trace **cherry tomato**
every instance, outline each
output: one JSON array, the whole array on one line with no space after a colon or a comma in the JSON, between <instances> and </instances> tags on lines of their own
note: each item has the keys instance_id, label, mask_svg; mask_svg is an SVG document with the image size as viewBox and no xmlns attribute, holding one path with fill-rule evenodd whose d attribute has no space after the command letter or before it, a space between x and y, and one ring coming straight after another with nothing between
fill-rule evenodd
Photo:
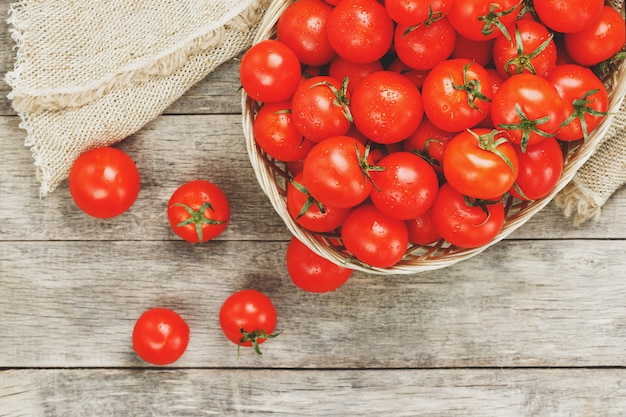
<instances>
[{"instance_id":1,"label":"cherry tomato","mask_svg":"<svg viewBox=\"0 0 626 417\"><path fill-rule=\"evenodd\" d=\"M336 54L329 43L327 33L327 24L329 15L333 8L328 4L320 0L300 0L291 4L283 11L276 24L277 39L283 42L293 50L300 62L307 65L318 66L326 64L331 61Z\"/></svg>"},{"instance_id":2,"label":"cherry tomato","mask_svg":"<svg viewBox=\"0 0 626 417\"><path fill-rule=\"evenodd\" d=\"M456 35L454 50L450 56L451 59L458 58L468 59L474 61L486 69L492 65L493 59L493 47L496 39L483 40L479 41L466 38L458 33Z\"/></svg>"},{"instance_id":3,"label":"cherry tomato","mask_svg":"<svg viewBox=\"0 0 626 417\"><path fill-rule=\"evenodd\" d=\"M347 77L349 81L347 86L347 90L349 94L353 93L356 87L363 79L372 74L383 69L381 61L376 61L365 63L357 63L349 61L337 55L330 63L328 70L328 75L338 80L343 80Z\"/></svg>"},{"instance_id":4,"label":"cherry tomato","mask_svg":"<svg viewBox=\"0 0 626 417\"><path fill-rule=\"evenodd\" d=\"M533 0L533 6L537 14L543 23L550 28L555 31L563 33L572 32L578 32L586 29L592 25L600 16L604 4L604 0Z\"/></svg>"},{"instance_id":5,"label":"cherry tomato","mask_svg":"<svg viewBox=\"0 0 626 417\"><path fill-rule=\"evenodd\" d=\"M502 201L477 201L465 196L453 188L450 184L446 183L441 187L432 209L432 219L437 230L443 238L453 245L464 248L472 248L481 246L489 243L501 232L504 222L504 205Z\"/></svg>"},{"instance_id":6,"label":"cherry tomato","mask_svg":"<svg viewBox=\"0 0 626 417\"><path fill-rule=\"evenodd\" d=\"M410 152L398 151L389 154L377 162L377 166L385 169L371 172L372 181L375 186L370 193L371 202L382 212L397 219L406 220L420 216L431 207L436 197L439 186L438 177L433 167L422 158Z\"/></svg>"},{"instance_id":7,"label":"cherry tomato","mask_svg":"<svg viewBox=\"0 0 626 417\"><path fill-rule=\"evenodd\" d=\"M400 24L412 26L416 25L445 16L449 11L454 0L385 0L384 4L387 11L393 20Z\"/></svg>"},{"instance_id":8,"label":"cherry tomato","mask_svg":"<svg viewBox=\"0 0 626 417\"><path fill-rule=\"evenodd\" d=\"M589 68L574 64L563 64L555 68L548 77L548 81L554 85L562 98L565 112L568 117L563 123L556 137L561 140L570 141L586 138L600 123L605 116L609 105L608 93L603 83Z\"/></svg>"},{"instance_id":9,"label":"cherry tomato","mask_svg":"<svg viewBox=\"0 0 626 417\"><path fill-rule=\"evenodd\" d=\"M387 70L391 71L396 72L406 77L410 81L419 89L422 87L424 79L430 70L417 70L410 67L403 62L397 57L394 57L387 67Z\"/></svg>"},{"instance_id":10,"label":"cherry tomato","mask_svg":"<svg viewBox=\"0 0 626 417\"><path fill-rule=\"evenodd\" d=\"M248 347L252 346L257 354L261 354L259 345L263 343L268 339L276 337L279 333L274 333L277 321L277 315L276 310L271 300L265 295L257 290L249 289L245 289L236 292L229 296L223 303L219 313L219 319L221 328L225 336L232 342L240 346Z\"/></svg>"},{"instance_id":11,"label":"cherry tomato","mask_svg":"<svg viewBox=\"0 0 626 417\"><path fill-rule=\"evenodd\" d=\"M474 126L479 123L489 114L493 92L489 75L485 69L475 62L465 59L458 58L444 61L434 67L426 77L422 89L424 111L429 120L440 129L452 132L458 132Z\"/></svg>"},{"instance_id":12,"label":"cherry tomato","mask_svg":"<svg viewBox=\"0 0 626 417\"><path fill-rule=\"evenodd\" d=\"M361 133L374 142L385 144L397 143L405 139L413 133L419 125L423 116L423 107L421 94L414 84L402 75L391 71L379 71L365 78L355 89L351 103L351 107L355 126Z\"/></svg>"},{"instance_id":13,"label":"cherry tomato","mask_svg":"<svg viewBox=\"0 0 626 417\"><path fill-rule=\"evenodd\" d=\"M102 147L85 152L76 159L69 172L68 185L71 196L77 207L90 216L98 218L112 218L125 212L134 204L140 190L140 175L136 165L128 154L116 148Z\"/></svg>"},{"instance_id":14,"label":"cherry tomato","mask_svg":"<svg viewBox=\"0 0 626 417\"><path fill-rule=\"evenodd\" d=\"M542 24L533 20L522 19L507 27L508 37L503 34L495 39L493 50L494 66L501 75L506 78L513 74L528 73L539 75L545 78L556 65L557 57L557 49L551 32Z\"/></svg>"},{"instance_id":15,"label":"cherry tomato","mask_svg":"<svg viewBox=\"0 0 626 417\"><path fill-rule=\"evenodd\" d=\"M558 142L555 138L548 138L536 144L527 147L526 152L522 152L518 146L515 147L519 162L520 169L515 183L510 192L515 198L526 200L536 200L544 197L552 191L558 182L562 174L564 162L563 152Z\"/></svg>"},{"instance_id":16,"label":"cherry tomato","mask_svg":"<svg viewBox=\"0 0 626 417\"><path fill-rule=\"evenodd\" d=\"M473 198L486 200L497 199L507 192L514 183L519 171L519 163L514 147L500 131L478 128L459 133L449 142L443 156L443 169L445 177L449 184L457 190L465 195Z\"/></svg>"},{"instance_id":17,"label":"cherry tomato","mask_svg":"<svg viewBox=\"0 0 626 417\"><path fill-rule=\"evenodd\" d=\"M144 312L138 319L135 324L132 335L132 345L134 350L141 359L147 362L157 365L165 365L170 364L178 360L184 353L188 345L190 332L187 324L181 316L172 310L165 308L153 308Z\"/></svg>"},{"instance_id":18,"label":"cherry tomato","mask_svg":"<svg viewBox=\"0 0 626 417\"><path fill-rule=\"evenodd\" d=\"M441 235L437 230L432 220L432 208L425 213L415 218L405 221L409 235L409 243L417 245L429 245L439 241L441 239Z\"/></svg>"},{"instance_id":19,"label":"cherry tomato","mask_svg":"<svg viewBox=\"0 0 626 417\"><path fill-rule=\"evenodd\" d=\"M438 63L447 59L454 51L456 39L456 32L445 17L425 25L413 26L401 24L397 25L394 34L394 47L398 58L408 66L417 70L428 70L434 67ZM438 45L435 48L431 45Z\"/></svg>"},{"instance_id":20,"label":"cherry tomato","mask_svg":"<svg viewBox=\"0 0 626 417\"><path fill-rule=\"evenodd\" d=\"M353 270L348 268L341 267L317 254L296 238L292 237L287 249L286 260L287 269L291 279L294 284L301 289L308 292L323 293L335 290L343 285L348 281L352 274Z\"/></svg>"},{"instance_id":21,"label":"cherry tomato","mask_svg":"<svg viewBox=\"0 0 626 417\"><path fill-rule=\"evenodd\" d=\"M278 102L290 99L300 82L301 74L301 64L295 53L281 41L272 39L266 39L254 45L245 52L240 62L239 74L243 90L253 99L260 102Z\"/></svg>"},{"instance_id":22,"label":"cherry tomato","mask_svg":"<svg viewBox=\"0 0 626 417\"><path fill-rule=\"evenodd\" d=\"M457 0L453 4L447 16L450 22L457 32L467 38L475 40L486 40L495 38L500 34L506 31L506 27L515 21L520 11L522 4L522 0L501 0L496 2L492 0Z\"/></svg>"},{"instance_id":23,"label":"cherry tomato","mask_svg":"<svg viewBox=\"0 0 626 417\"><path fill-rule=\"evenodd\" d=\"M349 106L350 98L347 92L347 84L328 76L315 76L301 83L292 98L292 115L294 126L305 138L313 142L319 142L331 136L344 135L348 132L352 122L352 117Z\"/></svg>"},{"instance_id":24,"label":"cherry tomato","mask_svg":"<svg viewBox=\"0 0 626 417\"><path fill-rule=\"evenodd\" d=\"M384 6L375 0L343 0L335 6L329 17L328 28L328 37L331 45L338 55L352 62L361 63L373 62L382 58L389 50L393 40L394 25Z\"/></svg>"},{"instance_id":25,"label":"cherry tomato","mask_svg":"<svg viewBox=\"0 0 626 417\"><path fill-rule=\"evenodd\" d=\"M455 136L457 132L448 132L435 126L427 117L424 117L420 125L414 133L402 143L402 149L406 151L414 153L429 161L437 173L443 173L442 169L443 155L446 147L450 140Z\"/></svg>"},{"instance_id":26,"label":"cherry tomato","mask_svg":"<svg viewBox=\"0 0 626 417\"><path fill-rule=\"evenodd\" d=\"M554 86L544 78L534 74L516 74L505 80L494 95L491 108L491 116L494 126L499 129L505 129L508 133L509 137L512 142L521 146L522 151L525 151L527 145L537 143L545 138L556 135L562 123L565 119L565 112L562 99Z\"/></svg>"},{"instance_id":27,"label":"cherry tomato","mask_svg":"<svg viewBox=\"0 0 626 417\"><path fill-rule=\"evenodd\" d=\"M326 207L337 207L344 208L353 207L361 203L369 196L372 186L371 182L368 178L369 171L373 169L373 161L371 155L366 151L366 147L354 138L346 136L336 136L317 143L305 158L303 169L303 180L310 194Z\"/></svg>"},{"instance_id":28,"label":"cherry tomato","mask_svg":"<svg viewBox=\"0 0 626 417\"><path fill-rule=\"evenodd\" d=\"M408 243L408 231L405 223L382 212L373 205L367 203L353 209L347 217L341 230L341 235L345 248L360 261L371 266L383 268L391 267L400 261L406 252Z\"/></svg>"},{"instance_id":29,"label":"cherry tomato","mask_svg":"<svg viewBox=\"0 0 626 417\"><path fill-rule=\"evenodd\" d=\"M350 210L349 208L341 208L322 205L319 201L315 200L308 191L303 180L303 174L299 173L288 183L286 203L288 212L298 225L308 230L315 232L330 232L340 227Z\"/></svg>"},{"instance_id":30,"label":"cherry tomato","mask_svg":"<svg viewBox=\"0 0 626 417\"><path fill-rule=\"evenodd\" d=\"M577 63L584 66L593 66L611 58L624 47L626 39L626 25L623 17L612 7L608 6L604 6L599 18L595 20L593 24L586 29L572 33L565 33L564 38L565 48L570 57Z\"/></svg>"},{"instance_id":31,"label":"cherry tomato","mask_svg":"<svg viewBox=\"0 0 626 417\"><path fill-rule=\"evenodd\" d=\"M303 138L303 136L296 128L294 124L291 109L291 101L271 103L264 104L257 113L253 125L253 131L256 143L271 157L280 161L289 162L304 158L313 145L313 142Z\"/></svg>"},{"instance_id":32,"label":"cherry tomato","mask_svg":"<svg viewBox=\"0 0 626 417\"><path fill-rule=\"evenodd\" d=\"M167 208L168 219L171 227L175 234L188 242L197 243L207 242L221 234L227 227L230 217L230 205L223 191L214 183L204 180L192 180L181 185L170 197Z\"/></svg>"}]
</instances>

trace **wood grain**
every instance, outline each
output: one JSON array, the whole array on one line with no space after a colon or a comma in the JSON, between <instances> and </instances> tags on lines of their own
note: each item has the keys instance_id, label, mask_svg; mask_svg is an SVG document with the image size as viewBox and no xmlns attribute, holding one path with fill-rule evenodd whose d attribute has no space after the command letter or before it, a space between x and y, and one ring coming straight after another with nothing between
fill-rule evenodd
<instances>
[{"instance_id":1,"label":"wood grain","mask_svg":"<svg viewBox=\"0 0 626 417\"><path fill-rule=\"evenodd\" d=\"M240 370L201 369L145 371L131 370L73 370L3 371L0 375L0 415L7 417L83 416L87 415L110 416L268 416L337 416L341 415L415 417L500 417L505 416L528 417L622 417L626 406L625 371L600 369L546 370L529 369L521 370L498 369L492 370L397 370L393 372L365 370L346 371Z\"/></svg>"}]
</instances>

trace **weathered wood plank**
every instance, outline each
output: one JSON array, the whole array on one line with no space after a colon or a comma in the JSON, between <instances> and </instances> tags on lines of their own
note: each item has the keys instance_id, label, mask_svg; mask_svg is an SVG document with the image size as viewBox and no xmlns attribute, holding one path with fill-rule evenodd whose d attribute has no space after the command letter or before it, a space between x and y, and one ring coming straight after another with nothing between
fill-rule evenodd
<instances>
[{"instance_id":1,"label":"weathered wood plank","mask_svg":"<svg viewBox=\"0 0 626 417\"><path fill-rule=\"evenodd\" d=\"M184 181L196 178L210 179L223 187L231 202L233 212L231 225L220 238L231 240L275 240L288 238L287 230L258 186L246 152L239 115L184 116L161 116L135 135L124 140L119 146L126 151L136 160L142 175L142 190L136 203L129 212L115 219L103 221L88 218L73 205L65 183L44 199L40 199L32 158L28 149L23 146L23 136L17 117L0 117L0 129L3 133L3 156L0 160L0 217L4 219L0 224L0 240L64 240L68 239L167 240L172 238L164 211L171 192ZM626 212L626 188L622 188L606 205L599 221L591 221L576 229L553 204L547 207L511 236L517 239L590 238L626 239L626 218L620 214Z\"/></svg>"},{"instance_id":2,"label":"weathered wood plank","mask_svg":"<svg viewBox=\"0 0 626 417\"><path fill-rule=\"evenodd\" d=\"M130 349L130 336L134 321L143 310L160 304L180 311L189 322L193 334L189 349L177 365L184 367L266 367L289 368L539 367L626 366L626 265L624 241L602 240L578 240L570 241L508 241L487 250L484 254L446 269L412 276L382 277L356 273L346 285L332 294L303 293L290 282L284 263L285 242L247 242L222 241L199 247L177 242L80 241L74 242L0 242L0 269L2 276L0 307L3 323L0 341L0 367L44 367L143 366ZM228 295L242 288L257 288L275 300L282 335L265 344L265 354L260 358L248 350L237 360L235 347L222 336L217 320L219 308Z\"/></svg>"},{"instance_id":3,"label":"weathered wood plank","mask_svg":"<svg viewBox=\"0 0 626 417\"><path fill-rule=\"evenodd\" d=\"M90 415L107 416L243 416L335 416L342 415L412 417L450 417L461 416L484 417L622 417L626 408L626 388L623 383L626 373L623 369L566 370L562 369L546 370L527 369L477 370L311 371L283 370L246 370L228 371L208 369L204 370L175 370L143 372L130 370L68 370L0 371L0 409L3 417L47 417L52 416L75 417Z\"/></svg>"}]
</instances>

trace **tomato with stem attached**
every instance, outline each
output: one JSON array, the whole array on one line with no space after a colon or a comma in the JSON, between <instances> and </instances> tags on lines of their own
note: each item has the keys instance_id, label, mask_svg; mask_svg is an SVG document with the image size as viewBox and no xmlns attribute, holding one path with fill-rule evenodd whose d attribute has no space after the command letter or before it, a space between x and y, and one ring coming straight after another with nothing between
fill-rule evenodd
<instances>
[{"instance_id":1,"label":"tomato with stem attached","mask_svg":"<svg viewBox=\"0 0 626 417\"><path fill-rule=\"evenodd\" d=\"M526 200L536 200L547 196L554 188L560 179L564 168L564 161L563 152L556 138L546 138L545 140L527 147L526 152L522 152L520 148L516 146L516 151L519 163L519 172L515 182L509 191L511 195L519 199Z\"/></svg>"},{"instance_id":2,"label":"tomato with stem attached","mask_svg":"<svg viewBox=\"0 0 626 417\"><path fill-rule=\"evenodd\" d=\"M168 220L174 233L186 241L193 243L201 243L206 242L218 236L226 229L230 219L230 206L226 196L219 186L209 181L199 179L186 182L178 187L170 197L167 207Z\"/></svg>"}]
</instances>

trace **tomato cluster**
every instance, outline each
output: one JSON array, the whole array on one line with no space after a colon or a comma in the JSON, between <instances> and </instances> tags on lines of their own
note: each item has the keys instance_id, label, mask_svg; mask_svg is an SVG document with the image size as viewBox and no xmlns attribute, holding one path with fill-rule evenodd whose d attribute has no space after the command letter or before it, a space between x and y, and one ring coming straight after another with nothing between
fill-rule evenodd
<instances>
[{"instance_id":1,"label":"tomato cluster","mask_svg":"<svg viewBox=\"0 0 626 417\"><path fill-rule=\"evenodd\" d=\"M620 13L600 0L555 1L489 0L300 0L290 3L276 21L276 37L255 43L243 56L240 65L240 83L248 96L259 103L252 126L256 144L268 157L287 164L290 177L285 203L291 216L302 228L318 233L338 233L346 250L362 263L381 268L391 267L401 260L410 244L427 245L444 239L454 246L471 248L490 243L502 229L505 219L504 200L510 195L523 200L537 200L552 192L564 169L564 142L586 140L608 112L609 95L595 68L623 54L626 29Z\"/></svg>"}]
</instances>

